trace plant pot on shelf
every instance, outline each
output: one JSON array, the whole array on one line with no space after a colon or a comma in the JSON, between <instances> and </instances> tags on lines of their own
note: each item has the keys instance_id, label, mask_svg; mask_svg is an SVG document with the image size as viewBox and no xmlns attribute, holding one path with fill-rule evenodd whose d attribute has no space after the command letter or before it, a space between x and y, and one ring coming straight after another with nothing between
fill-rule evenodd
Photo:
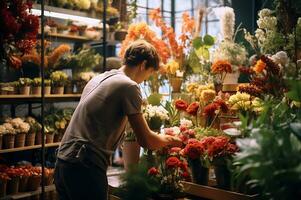
<instances>
[{"instance_id":1,"label":"plant pot on shelf","mask_svg":"<svg viewBox=\"0 0 301 200\"><path fill-rule=\"evenodd\" d=\"M0 180L0 198L4 197L5 195L6 197L7 185L7 180Z\"/></svg>"},{"instance_id":2,"label":"plant pot on shelf","mask_svg":"<svg viewBox=\"0 0 301 200\"><path fill-rule=\"evenodd\" d=\"M20 178L18 177L11 177L11 180L8 181L7 186L7 194L14 194L18 193L19 189L19 184Z\"/></svg>"},{"instance_id":3,"label":"plant pot on shelf","mask_svg":"<svg viewBox=\"0 0 301 200\"><path fill-rule=\"evenodd\" d=\"M41 176L39 175L33 175L29 177L27 187L27 191L34 191L38 189L40 185L41 181Z\"/></svg>"},{"instance_id":4,"label":"plant pot on shelf","mask_svg":"<svg viewBox=\"0 0 301 200\"><path fill-rule=\"evenodd\" d=\"M124 167L127 172L129 168L134 165L137 165L139 161L140 153L140 146L137 141L124 141L123 144L123 153Z\"/></svg>"},{"instance_id":5,"label":"plant pot on shelf","mask_svg":"<svg viewBox=\"0 0 301 200\"><path fill-rule=\"evenodd\" d=\"M69 86L65 86L64 93L67 94L73 94L73 85L67 85Z\"/></svg>"},{"instance_id":6,"label":"plant pot on shelf","mask_svg":"<svg viewBox=\"0 0 301 200\"><path fill-rule=\"evenodd\" d=\"M5 149L9 149L14 148L15 138L15 134L4 134L3 137L3 148Z\"/></svg>"},{"instance_id":7,"label":"plant pot on shelf","mask_svg":"<svg viewBox=\"0 0 301 200\"><path fill-rule=\"evenodd\" d=\"M53 141L54 143L59 142L60 142L62 138L62 134L60 133L56 133L55 135L54 133L54 137Z\"/></svg>"},{"instance_id":8,"label":"plant pot on shelf","mask_svg":"<svg viewBox=\"0 0 301 200\"><path fill-rule=\"evenodd\" d=\"M57 94L61 95L64 94L64 86L55 86L57 87L53 87L52 92L53 94Z\"/></svg>"},{"instance_id":9,"label":"plant pot on shelf","mask_svg":"<svg viewBox=\"0 0 301 200\"><path fill-rule=\"evenodd\" d=\"M50 95L51 93L51 86L45 86L44 89L44 94L46 95Z\"/></svg>"},{"instance_id":10,"label":"plant pot on shelf","mask_svg":"<svg viewBox=\"0 0 301 200\"><path fill-rule=\"evenodd\" d=\"M46 143L45 141L46 144L53 143L54 139L54 133L46 133Z\"/></svg>"},{"instance_id":11,"label":"plant pot on shelf","mask_svg":"<svg viewBox=\"0 0 301 200\"><path fill-rule=\"evenodd\" d=\"M15 143L14 147L16 148L20 147L24 147L25 146L25 142L26 134L24 133L19 133L15 135Z\"/></svg>"},{"instance_id":12,"label":"plant pot on shelf","mask_svg":"<svg viewBox=\"0 0 301 200\"><path fill-rule=\"evenodd\" d=\"M193 181L194 183L204 185L208 185L209 177L209 168L203 166L201 160L199 159L189 159L189 165L191 169Z\"/></svg>"},{"instance_id":13,"label":"plant pot on shelf","mask_svg":"<svg viewBox=\"0 0 301 200\"><path fill-rule=\"evenodd\" d=\"M19 192L26 192L27 191L27 187L29 178L29 176L23 176L20 178L19 187Z\"/></svg>"},{"instance_id":14,"label":"plant pot on shelf","mask_svg":"<svg viewBox=\"0 0 301 200\"><path fill-rule=\"evenodd\" d=\"M183 79L182 77L170 76L169 79L170 84L172 88L172 92L177 93L179 93L181 89L181 84L182 86Z\"/></svg>"},{"instance_id":15,"label":"plant pot on shelf","mask_svg":"<svg viewBox=\"0 0 301 200\"><path fill-rule=\"evenodd\" d=\"M32 146L36 143L35 142L36 133L28 133L27 135L26 133L25 145L28 146Z\"/></svg>"},{"instance_id":16,"label":"plant pot on shelf","mask_svg":"<svg viewBox=\"0 0 301 200\"><path fill-rule=\"evenodd\" d=\"M42 134L43 133L40 132L36 133L35 138L35 145L41 145L42 143Z\"/></svg>"},{"instance_id":17,"label":"plant pot on shelf","mask_svg":"<svg viewBox=\"0 0 301 200\"><path fill-rule=\"evenodd\" d=\"M34 86L36 87L32 87L32 94L35 95L41 95L41 86Z\"/></svg>"},{"instance_id":18,"label":"plant pot on shelf","mask_svg":"<svg viewBox=\"0 0 301 200\"><path fill-rule=\"evenodd\" d=\"M29 86L20 86L19 91L20 94L23 95L29 95L30 93L30 91L31 87Z\"/></svg>"},{"instance_id":19,"label":"plant pot on shelf","mask_svg":"<svg viewBox=\"0 0 301 200\"><path fill-rule=\"evenodd\" d=\"M84 88L85 87L87 83L85 82L80 81L76 83L76 92L77 94L81 94L83 92Z\"/></svg>"}]
</instances>

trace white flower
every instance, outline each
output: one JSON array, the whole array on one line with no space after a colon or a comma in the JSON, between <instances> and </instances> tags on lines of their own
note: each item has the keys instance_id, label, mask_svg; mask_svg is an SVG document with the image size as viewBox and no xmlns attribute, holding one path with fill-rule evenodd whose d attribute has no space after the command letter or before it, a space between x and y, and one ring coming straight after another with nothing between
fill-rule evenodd
<instances>
[{"instance_id":1,"label":"white flower","mask_svg":"<svg viewBox=\"0 0 301 200\"><path fill-rule=\"evenodd\" d=\"M223 12L223 13L220 19L221 27L221 32L225 40L231 40L233 39L235 24L235 17L234 10L232 8L228 7L224 7Z\"/></svg>"},{"instance_id":2,"label":"white flower","mask_svg":"<svg viewBox=\"0 0 301 200\"><path fill-rule=\"evenodd\" d=\"M167 120L169 119L168 112L169 111L165 110L162 106L157 106L147 105L145 108L143 113L144 117L148 120L154 117L158 117L163 121Z\"/></svg>"},{"instance_id":3,"label":"white flower","mask_svg":"<svg viewBox=\"0 0 301 200\"><path fill-rule=\"evenodd\" d=\"M180 126L184 126L188 128L192 127L193 125L192 121L185 118L181 119L180 120Z\"/></svg>"},{"instance_id":4,"label":"white flower","mask_svg":"<svg viewBox=\"0 0 301 200\"><path fill-rule=\"evenodd\" d=\"M7 131L4 125L0 125L0 135L6 134L7 132Z\"/></svg>"},{"instance_id":5,"label":"white flower","mask_svg":"<svg viewBox=\"0 0 301 200\"><path fill-rule=\"evenodd\" d=\"M259 18L261 18L268 17L272 15L272 11L269 9L265 9L267 8L260 10L258 14Z\"/></svg>"},{"instance_id":6,"label":"white flower","mask_svg":"<svg viewBox=\"0 0 301 200\"><path fill-rule=\"evenodd\" d=\"M12 125L9 123L4 123L3 125L7 131L6 133L11 134L15 134L16 132Z\"/></svg>"},{"instance_id":7,"label":"white flower","mask_svg":"<svg viewBox=\"0 0 301 200\"><path fill-rule=\"evenodd\" d=\"M274 56L273 54L272 59L276 64L279 64L283 66L287 65L289 61L289 59L286 52L282 51L277 52Z\"/></svg>"},{"instance_id":8,"label":"white flower","mask_svg":"<svg viewBox=\"0 0 301 200\"><path fill-rule=\"evenodd\" d=\"M260 18L257 20L257 24L260 29L272 30L276 30L277 26L277 18L273 16L272 17L268 17Z\"/></svg>"}]
</instances>

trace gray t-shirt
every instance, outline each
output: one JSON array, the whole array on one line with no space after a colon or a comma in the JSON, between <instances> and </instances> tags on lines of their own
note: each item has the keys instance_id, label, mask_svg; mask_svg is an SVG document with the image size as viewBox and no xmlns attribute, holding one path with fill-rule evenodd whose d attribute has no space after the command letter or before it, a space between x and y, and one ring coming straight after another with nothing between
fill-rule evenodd
<instances>
[{"instance_id":1,"label":"gray t-shirt","mask_svg":"<svg viewBox=\"0 0 301 200\"><path fill-rule=\"evenodd\" d=\"M84 90L80 101L73 115L64 135L58 150L58 158L70 162L78 162L84 160L88 160L102 169L106 170L110 160L110 157L114 152L123 138L125 126L127 121L127 115L141 113L141 109L142 99L140 90L138 85L121 71L119 70L111 70L95 77L90 81L89 81Z\"/></svg>"}]
</instances>

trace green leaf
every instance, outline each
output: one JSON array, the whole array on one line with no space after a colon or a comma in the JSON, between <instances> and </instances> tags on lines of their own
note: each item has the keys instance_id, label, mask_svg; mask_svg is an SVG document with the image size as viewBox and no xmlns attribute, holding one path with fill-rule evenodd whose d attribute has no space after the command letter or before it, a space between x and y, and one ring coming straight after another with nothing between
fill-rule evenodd
<instances>
[{"instance_id":1,"label":"green leaf","mask_svg":"<svg viewBox=\"0 0 301 200\"><path fill-rule=\"evenodd\" d=\"M206 47L202 47L200 48L196 50L195 49L196 55L199 57L197 58L204 59L208 60L210 58L210 54L208 49Z\"/></svg>"},{"instance_id":2,"label":"green leaf","mask_svg":"<svg viewBox=\"0 0 301 200\"><path fill-rule=\"evenodd\" d=\"M301 123L290 123L290 127L295 135L299 138L300 141L301 139Z\"/></svg>"},{"instance_id":3,"label":"green leaf","mask_svg":"<svg viewBox=\"0 0 301 200\"><path fill-rule=\"evenodd\" d=\"M192 43L194 48L197 49L199 49L203 44L202 37L195 37L197 38L193 39Z\"/></svg>"},{"instance_id":4,"label":"green leaf","mask_svg":"<svg viewBox=\"0 0 301 200\"><path fill-rule=\"evenodd\" d=\"M204 37L204 44L210 46L214 45L215 41L214 37L213 37L210 35L206 34Z\"/></svg>"},{"instance_id":5,"label":"green leaf","mask_svg":"<svg viewBox=\"0 0 301 200\"><path fill-rule=\"evenodd\" d=\"M290 98L292 100L300 102L301 100L301 81L291 80L289 81L288 82L288 83L290 87L290 88L289 92L286 93L288 98Z\"/></svg>"},{"instance_id":6,"label":"green leaf","mask_svg":"<svg viewBox=\"0 0 301 200\"><path fill-rule=\"evenodd\" d=\"M148 103L154 106L156 106L160 105L161 99L162 99L162 95L157 93L152 93L147 99Z\"/></svg>"}]
</instances>

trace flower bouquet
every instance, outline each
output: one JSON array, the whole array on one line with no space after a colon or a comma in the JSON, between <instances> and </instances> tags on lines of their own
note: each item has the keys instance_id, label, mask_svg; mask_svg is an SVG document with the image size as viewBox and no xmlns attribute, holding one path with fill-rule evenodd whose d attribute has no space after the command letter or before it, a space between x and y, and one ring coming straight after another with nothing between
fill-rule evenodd
<instances>
[{"instance_id":1,"label":"flower bouquet","mask_svg":"<svg viewBox=\"0 0 301 200\"><path fill-rule=\"evenodd\" d=\"M143 114L148 123L149 126L151 130L158 131L159 131L162 125L169 119L167 110L165 109L161 106L157 106L147 105L147 106L143 108Z\"/></svg>"},{"instance_id":2,"label":"flower bouquet","mask_svg":"<svg viewBox=\"0 0 301 200\"><path fill-rule=\"evenodd\" d=\"M12 126L16 134L15 137L15 142L14 147L24 147L25 143L25 140L26 136L30 129L30 125L23 120L24 119L19 118L16 118L12 119L7 119L6 122L10 123Z\"/></svg>"}]
</instances>

